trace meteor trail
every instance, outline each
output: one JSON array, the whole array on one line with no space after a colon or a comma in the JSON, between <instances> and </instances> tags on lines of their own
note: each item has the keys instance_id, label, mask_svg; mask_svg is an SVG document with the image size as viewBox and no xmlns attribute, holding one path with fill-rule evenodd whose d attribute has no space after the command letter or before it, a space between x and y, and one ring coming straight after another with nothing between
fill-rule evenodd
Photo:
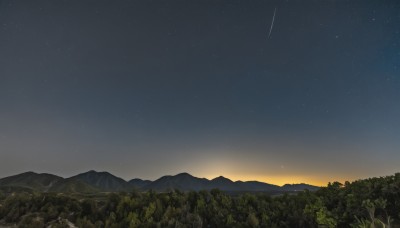
<instances>
[{"instance_id":1,"label":"meteor trail","mask_svg":"<svg viewBox=\"0 0 400 228\"><path fill-rule=\"evenodd\" d=\"M271 25L269 30L268 39L270 38L272 31L274 23L275 16L276 14L276 9L278 8L275 7L272 19Z\"/></svg>"}]
</instances>

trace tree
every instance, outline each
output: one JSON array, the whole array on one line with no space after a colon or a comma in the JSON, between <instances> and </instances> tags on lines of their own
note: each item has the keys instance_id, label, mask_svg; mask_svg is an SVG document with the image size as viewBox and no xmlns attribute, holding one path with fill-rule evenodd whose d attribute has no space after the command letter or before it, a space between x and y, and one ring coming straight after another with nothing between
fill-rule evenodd
<instances>
[{"instance_id":1,"label":"tree","mask_svg":"<svg viewBox=\"0 0 400 228\"><path fill-rule=\"evenodd\" d=\"M248 217L247 218L247 224L251 227L258 227L259 225L259 221L255 215L254 213L249 213Z\"/></svg>"}]
</instances>

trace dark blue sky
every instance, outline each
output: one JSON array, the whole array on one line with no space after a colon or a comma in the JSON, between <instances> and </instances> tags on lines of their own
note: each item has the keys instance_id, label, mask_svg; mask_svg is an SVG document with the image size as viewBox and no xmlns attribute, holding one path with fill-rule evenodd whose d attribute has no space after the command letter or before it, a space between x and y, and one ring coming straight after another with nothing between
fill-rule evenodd
<instances>
[{"instance_id":1,"label":"dark blue sky","mask_svg":"<svg viewBox=\"0 0 400 228\"><path fill-rule=\"evenodd\" d=\"M364 177L391 174L400 169L400 1L358 1L301 1L194 0L106 1L24 1L2 0L0 6L0 172L4 176L30 170L67 176L91 169L106 170L127 179L137 177L153 179L165 174L188 172L201 177L212 177L223 175L232 179L255 179L273 183L300 182L323 184L335 180L351 180ZM268 35L275 7L276 14L270 39Z\"/></svg>"}]
</instances>

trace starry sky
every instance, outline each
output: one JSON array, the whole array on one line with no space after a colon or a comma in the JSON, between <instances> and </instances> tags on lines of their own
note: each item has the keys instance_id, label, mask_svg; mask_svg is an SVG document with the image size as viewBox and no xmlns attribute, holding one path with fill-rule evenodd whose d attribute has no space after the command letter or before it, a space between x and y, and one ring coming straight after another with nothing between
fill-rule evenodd
<instances>
[{"instance_id":1,"label":"starry sky","mask_svg":"<svg viewBox=\"0 0 400 228\"><path fill-rule=\"evenodd\" d=\"M139 177L153 180L163 175L188 172L195 176L210 178L222 175L233 180L257 180L277 184L305 182L322 186L331 181L341 181L392 174L400 171L400 1L396 0L262 0L84 0L0 0L0 177L28 171L45 172L67 176L90 170L107 171L126 179ZM275 9L276 12L270 38L269 34Z\"/></svg>"}]
</instances>

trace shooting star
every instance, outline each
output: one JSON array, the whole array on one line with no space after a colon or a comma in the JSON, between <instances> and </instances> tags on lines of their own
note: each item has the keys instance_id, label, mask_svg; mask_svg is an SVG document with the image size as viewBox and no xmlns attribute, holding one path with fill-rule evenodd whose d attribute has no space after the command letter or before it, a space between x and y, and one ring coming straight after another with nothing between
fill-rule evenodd
<instances>
[{"instance_id":1,"label":"shooting star","mask_svg":"<svg viewBox=\"0 0 400 228\"><path fill-rule=\"evenodd\" d=\"M274 23L276 13L276 9L278 8L275 7L272 19L271 25L269 30L268 39L270 38L272 31Z\"/></svg>"}]
</instances>

